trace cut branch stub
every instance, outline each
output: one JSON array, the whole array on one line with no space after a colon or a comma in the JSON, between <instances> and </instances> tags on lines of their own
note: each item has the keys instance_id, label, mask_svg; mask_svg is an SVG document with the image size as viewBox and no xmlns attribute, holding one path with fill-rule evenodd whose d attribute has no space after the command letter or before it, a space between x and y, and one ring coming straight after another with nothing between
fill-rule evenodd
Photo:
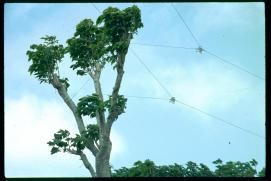
<instances>
[{"instance_id":1,"label":"cut branch stub","mask_svg":"<svg viewBox=\"0 0 271 181\"><path fill-rule=\"evenodd\" d=\"M40 81L40 83L44 82L48 83L51 80L54 73L57 72L58 67L57 66L57 62L61 62L63 57L64 57L65 51L65 47L64 49L63 45L59 45L57 40L55 36L48 36L47 34L47 36L40 38L44 40L44 44L32 44L29 49L32 49L27 51L28 61L31 61L32 64L30 66L28 70L30 73L30 75L34 74Z\"/></svg>"}]
</instances>

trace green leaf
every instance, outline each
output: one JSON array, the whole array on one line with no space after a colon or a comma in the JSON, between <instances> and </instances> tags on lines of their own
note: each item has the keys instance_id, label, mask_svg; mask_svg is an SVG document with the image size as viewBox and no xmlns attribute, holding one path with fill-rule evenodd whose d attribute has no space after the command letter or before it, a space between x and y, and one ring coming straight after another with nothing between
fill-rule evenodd
<instances>
[{"instance_id":1,"label":"green leaf","mask_svg":"<svg viewBox=\"0 0 271 181\"><path fill-rule=\"evenodd\" d=\"M77 74L83 76L81 75L85 75L85 71L81 70L77 70Z\"/></svg>"},{"instance_id":2,"label":"green leaf","mask_svg":"<svg viewBox=\"0 0 271 181\"><path fill-rule=\"evenodd\" d=\"M62 135L57 133L54 134L55 139L62 139Z\"/></svg>"},{"instance_id":3,"label":"green leaf","mask_svg":"<svg viewBox=\"0 0 271 181\"><path fill-rule=\"evenodd\" d=\"M54 142L50 141L46 143L50 146L54 146L56 144Z\"/></svg>"},{"instance_id":4,"label":"green leaf","mask_svg":"<svg viewBox=\"0 0 271 181\"><path fill-rule=\"evenodd\" d=\"M60 151L57 147L53 147L51 150L51 154L54 154Z\"/></svg>"}]
</instances>

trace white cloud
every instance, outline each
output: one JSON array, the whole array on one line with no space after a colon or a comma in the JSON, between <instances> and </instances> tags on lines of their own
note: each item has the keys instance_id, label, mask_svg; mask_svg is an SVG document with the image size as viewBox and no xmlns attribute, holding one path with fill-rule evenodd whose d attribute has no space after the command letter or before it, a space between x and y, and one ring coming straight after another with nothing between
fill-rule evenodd
<instances>
[{"instance_id":1,"label":"white cloud","mask_svg":"<svg viewBox=\"0 0 271 181\"><path fill-rule=\"evenodd\" d=\"M125 151L124 142L123 138L113 129L112 129L110 137L112 142L112 149L111 154L112 154L111 158L117 157L122 155Z\"/></svg>"},{"instance_id":2,"label":"white cloud","mask_svg":"<svg viewBox=\"0 0 271 181\"><path fill-rule=\"evenodd\" d=\"M11 176L17 176L11 165L17 165L20 169L23 168L25 163L34 168L41 171L43 167L47 167L52 164L59 164L58 168L63 167L63 159L67 159L71 158L68 163L77 165L81 165L81 161L77 161L77 157L72 155L60 153L55 155L50 155L50 149L46 143L52 139L54 133L61 129L66 129L70 131L72 136L73 135L78 132L77 127L72 115L65 106L65 105L58 102L48 101L41 98L38 98L32 95L26 95L18 100L5 99L5 156L6 172ZM112 130L111 138L113 146L111 158L113 158L124 152L124 146L122 138L116 131ZM30 173L21 171L18 176L28 176ZM34 176L39 176L39 171L33 171L30 176L38 174ZM89 157L92 164L94 160L93 157ZM41 164L37 163L37 160L43 160ZM92 154L88 151L86 151L87 156ZM83 171L85 169L83 165L82 167ZM46 172L42 175L46 176ZM57 176L62 176L58 174ZM33 166L36 165L36 168Z\"/></svg>"},{"instance_id":3,"label":"white cloud","mask_svg":"<svg viewBox=\"0 0 271 181\"><path fill-rule=\"evenodd\" d=\"M163 68L152 66L152 72L156 73L156 76L163 85L165 87L178 99L182 100L186 103L207 111L211 109L218 109L225 110L242 99L247 96L246 92L237 96L233 96L230 94L225 94L229 91L236 90L243 88L252 87L251 82L245 81L238 73L231 69L226 69L223 64L216 63L211 59L205 59L204 62L197 62L197 64L192 63L188 66L176 65L159 66ZM156 97L165 97L166 93L152 77L146 73L142 73L132 77L129 84L133 86L132 84L138 88L144 90L144 95L150 95Z\"/></svg>"},{"instance_id":4,"label":"white cloud","mask_svg":"<svg viewBox=\"0 0 271 181\"><path fill-rule=\"evenodd\" d=\"M250 28L254 26L255 21L263 21L260 19L254 19L264 12L262 10L264 5L261 3L203 3L199 6L195 5L194 15L192 21L193 25L193 29L199 37L203 34L208 34L211 30L222 31L229 29L236 29L244 27ZM203 17L209 21L202 21Z\"/></svg>"}]
</instances>

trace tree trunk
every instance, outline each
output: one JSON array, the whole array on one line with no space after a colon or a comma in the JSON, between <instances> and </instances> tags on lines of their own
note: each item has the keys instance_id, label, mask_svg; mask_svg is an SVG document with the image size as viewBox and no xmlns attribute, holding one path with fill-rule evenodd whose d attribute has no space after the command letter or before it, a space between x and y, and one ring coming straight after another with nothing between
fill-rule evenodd
<instances>
[{"instance_id":1,"label":"tree trunk","mask_svg":"<svg viewBox=\"0 0 271 181\"><path fill-rule=\"evenodd\" d=\"M96 166L96 176L99 177L111 177L111 171L110 164L109 159L110 161L110 155L112 147L112 144L109 137L110 136L106 137L108 136L102 138L104 139L101 142L100 150L97 154L95 158Z\"/></svg>"}]
</instances>

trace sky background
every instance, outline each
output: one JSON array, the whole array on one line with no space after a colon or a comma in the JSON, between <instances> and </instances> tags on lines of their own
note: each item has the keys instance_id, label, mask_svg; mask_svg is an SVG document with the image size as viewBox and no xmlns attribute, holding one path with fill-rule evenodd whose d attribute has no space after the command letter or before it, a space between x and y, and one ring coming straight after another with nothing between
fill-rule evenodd
<instances>
[{"instance_id":1,"label":"sky background","mask_svg":"<svg viewBox=\"0 0 271 181\"><path fill-rule=\"evenodd\" d=\"M11 4L5 3L4 19L4 64L5 126L5 177L88 177L89 173L77 156L66 153L61 153L50 155L50 149L46 143L53 138L53 134L60 129L67 129L73 134L78 133L77 127L72 114L54 88L48 84L39 84L39 81L28 73L29 64L26 52L31 44L43 42L39 39L45 35L55 35L61 44L66 45L66 40L74 35L76 24L87 17L95 21L99 14L92 4ZM115 169L125 166L130 168L136 160L152 159L156 165L166 165L176 163L184 165L188 161L207 164L210 168L214 169L212 162L219 158L225 161L249 161L254 158L259 162L257 170L265 166L265 140L226 124L178 103L172 104L167 100L134 98L128 96L143 96L169 99L168 94L160 86L130 50L126 57L125 72L120 92L128 97L126 113L121 115L118 120L114 123L111 137L113 144L111 163ZM200 54L193 49L184 49L146 46L131 44L130 46L161 82L178 100L224 119L234 124L263 136L265 135L265 81L238 69L204 52ZM174 3L177 9L183 17L202 47L237 65L242 67L261 77L265 77L265 68L264 3ZM131 43L144 43L161 44L194 48L199 47L185 26L169 3L135 3L141 10L144 27L139 30ZM60 66L60 74L70 79L69 93L76 103L81 96L93 93L94 89L92 82L88 81L86 85L80 89L90 77L77 77L75 72L70 69L71 61L67 54ZM110 66L106 66L101 77L102 87L104 94L110 94L116 74ZM123 9L132 5L132 3L115 4L103 3L95 3L100 10L113 6ZM94 120L84 117L85 124L94 123ZM86 152L90 160L94 161L90 152Z\"/></svg>"}]
</instances>

